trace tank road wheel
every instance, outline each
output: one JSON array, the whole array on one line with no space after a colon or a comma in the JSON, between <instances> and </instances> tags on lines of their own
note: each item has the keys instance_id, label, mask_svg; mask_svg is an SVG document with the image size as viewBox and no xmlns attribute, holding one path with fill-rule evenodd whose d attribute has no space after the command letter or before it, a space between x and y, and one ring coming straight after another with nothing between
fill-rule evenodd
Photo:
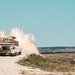
<instances>
[{"instance_id":1,"label":"tank road wheel","mask_svg":"<svg viewBox=\"0 0 75 75\"><path fill-rule=\"evenodd\" d=\"M12 53L11 56L14 56L14 53Z\"/></svg>"},{"instance_id":2,"label":"tank road wheel","mask_svg":"<svg viewBox=\"0 0 75 75\"><path fill-rule=\"evenodd\" d=\"M20 52L17 54L20 55L22 53Z\"/></svg>"},{"instance_id":3,"label":"tank road wheel","mask_svg":"<svg viewBox=\"0 0 75 75\"><path fill-rule=\"evenodd\" d=\"M13 54L10 55L13 56Z\"/></svg>"},{"instance_id":4,"label":"tank road wheel","mask_svg":"<svg viewBox=\"0 0 75 75\"><path fill-rule=\"evenodd\" d=\"M16 52L11 54L12 56L16 56L18 54Z\"/></svg>"},{"instance_id":5,"label":"tank road wheel","mask_svg":"<svg viewBox=\"0 0 75 75\"><path fill-rule=\"evenodd\" d=\"M14 56L18 55L17 54L17 52L15 52Z\"/></svg>"}]
</instances>

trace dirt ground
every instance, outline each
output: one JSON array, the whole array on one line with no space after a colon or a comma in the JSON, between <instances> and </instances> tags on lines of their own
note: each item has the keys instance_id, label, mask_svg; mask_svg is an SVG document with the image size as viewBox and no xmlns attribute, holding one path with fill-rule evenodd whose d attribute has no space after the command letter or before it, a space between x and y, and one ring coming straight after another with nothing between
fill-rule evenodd
<instances>
[{"instance_id":1,"label":"dirt ground","mask_svg":"<svg viewBox=\"0 0 75 75\"><path fill-rule=\"evenodd\" d=\"M14 57L8 56L0 56L0 75L46 75L47 74L48 75L48 72L45 72L37 68L33 68L25 66L17 65L19 64L15 63L23 57L25 57L25 53L24 56L22 53L21 55L15 56Z\"/></svg>"},{"instance_id":2,"label":"dirt ground","mask_svg":"<svg viewBox=\"0 0 75 75\"><path fill-rule=\"evenodd\" d=\"M69 73L67 73L65 74L61 72L46 72L41 70L37 68L32 68L25 66L23 66L16 64L16 60L17 61L26 55L21 54L21 55L13 57L9 56L0 56L0 75L75 75L75 73L70 74L72 73L67 74ZM43 54L44 57L75 57L75 54Z\"/></svg>"},{"instance_id":3,"label":"dirt ground","mask_svg":"<svg viewBox=\"0 0 75 75\"><path fill-rule=\"evenodd\" d=\"M42 54L42 56L50 58L75 58L75 53L63 53L59 54Z\"/></svg>"}]
</instances>

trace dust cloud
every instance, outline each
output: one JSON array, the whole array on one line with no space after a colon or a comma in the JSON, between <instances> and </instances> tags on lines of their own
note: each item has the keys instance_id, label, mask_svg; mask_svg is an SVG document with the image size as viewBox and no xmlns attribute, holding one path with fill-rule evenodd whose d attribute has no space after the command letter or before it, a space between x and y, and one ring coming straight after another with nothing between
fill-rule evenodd
<instances>
[{"instance_id":1,"label":"dust cloud","mask_svg":"<svg viewBox=\"0 0 75 75\"><path fill-rule=\"evenodd\" d=\"M15 36L17 41L19 41L19 45L22 49L22 53L25 54L33 54L31 53L39 54L39 53L36 46L31 42L35 41L35 36L32 34L26 34L23 32L24 31L18 28L14 28L12 29L11 30L9 34L11 36ZM7 37L4 31L0 31L0 37Z\"/></svg>"},{"instance_id":2,"label":"dust cloud","mask_svg":"<svg viewBox=\"0 0 75 75\"><path fill-rule=\"evenodd\" d=\"M0 31L0 37L6 37L6 36L4 31Z\"/></svg>"}]
</instances>

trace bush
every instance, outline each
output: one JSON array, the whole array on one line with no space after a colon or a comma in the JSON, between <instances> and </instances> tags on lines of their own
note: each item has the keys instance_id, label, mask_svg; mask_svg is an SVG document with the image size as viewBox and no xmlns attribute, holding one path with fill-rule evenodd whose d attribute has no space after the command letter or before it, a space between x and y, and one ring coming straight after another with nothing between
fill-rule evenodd
<instances>
[{"instance_id":1,"label":"bush","mask_svg":"<svg viewBox=\"0 0 75 75\"><path fill-rule=\"evenodd\" d=\"M59 59L55 58L43 58L42 56L34 54L29 55L26 59L25 57L18 61L17 63L21 65L26 66L37 68L39 68L43 70L50 71L60 71L64 72L69 71L75 71L74 68L74 64L73 59L65 58L57 58Z\"/></svg>"}]
</instances>

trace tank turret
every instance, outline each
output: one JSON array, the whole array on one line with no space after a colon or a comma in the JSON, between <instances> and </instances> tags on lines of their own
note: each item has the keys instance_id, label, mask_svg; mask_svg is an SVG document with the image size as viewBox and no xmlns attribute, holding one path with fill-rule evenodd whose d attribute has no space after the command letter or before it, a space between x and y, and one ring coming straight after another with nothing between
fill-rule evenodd
<instances>
[{"instance_id":1,"label":"tank turret","mask_svg":"<svg viewBox=\"0 0 75 75\"><path fill-rule=\"evenodd\" d=\"M14 39L17 37L11 36L7 37L9 38L1 37L0 38L0 45L3 44L7 44L5 45L10 44L13 45L11 44L19 46L19 42Z\"/></svg>"}]
</instances>

